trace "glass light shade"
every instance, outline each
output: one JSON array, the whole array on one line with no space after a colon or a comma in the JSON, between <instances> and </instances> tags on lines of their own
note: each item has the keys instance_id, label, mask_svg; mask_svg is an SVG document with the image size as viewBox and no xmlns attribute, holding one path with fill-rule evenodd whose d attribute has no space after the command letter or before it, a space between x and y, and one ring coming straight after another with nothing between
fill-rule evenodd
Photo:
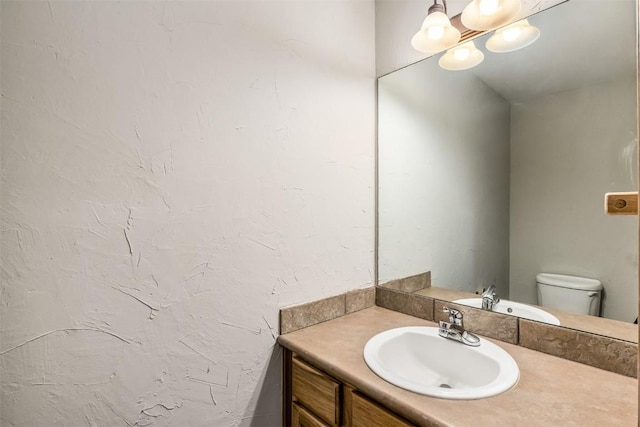
<instances>
[{"instance_id":1,"label":"glass light shade","mask_svg":"<svg viewBox=\"0 0 640 427\"><path fill-rule=\"evenodd\" d=\"M495 34L488 39L486 45L487 49L493 52L502 53L514 51L525 47L536 41L540 35L539 29L531 25L526 18L515 23L511 24L496 31Z\"/></svg>"},{"instance_id":2,"label":"glass light shade","mask_svg":"<svg viewBox=\"0 0 640 427\"><path fill-rule=\"evenodd\" d=\"M464 70L471 68L481 63L484 59L484 54L476 48L473 41L469 41L447 51L439 60L439 64L443 69L455 71Z\"/></svg>"},{"instance_id":3,"label":"glass light shade","mask_svg":"<svg viewBox=\"0 0 640 427\"><path fill-rule=\"evenodd\" d=\"M474 0L466 6L463 11L461 17L462 24L466 27L470 29L479 31L492 30L509 23L519 12L521 5L520 0Z\"/></svg>"},{"instance_id":4,"label":"glass light shade","mask_svg":"<svg viewBox=\"0 0 640 427\"><path fill-rule=\"evenodd\" d=\"M414 35L411 41L412 46L417 50L424 53L435 53L445 50L454 46L459 42L461 35L459 30L452 26L447 16L441 12L431 12L425 19L420 30Z\"/></svg>"}]
</instances>

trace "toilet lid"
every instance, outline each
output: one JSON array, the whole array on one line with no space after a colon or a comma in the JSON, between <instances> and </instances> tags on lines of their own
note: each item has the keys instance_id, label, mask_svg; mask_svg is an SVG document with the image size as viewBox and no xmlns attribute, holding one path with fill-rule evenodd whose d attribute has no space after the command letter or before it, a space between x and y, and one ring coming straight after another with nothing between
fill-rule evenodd
<instances>
[{"instance_id":1,"label":"toilet lid","mask_svg":"<svg viewBox=\"0 0 640 427\"><path fill-rule=\"evenodd\" d=\"M568 288L582 290L598 291L603 289L602 283L596 279L549 273L541 273L536 276L537 282L548 285Z\"/></svg>"}]
</instances>

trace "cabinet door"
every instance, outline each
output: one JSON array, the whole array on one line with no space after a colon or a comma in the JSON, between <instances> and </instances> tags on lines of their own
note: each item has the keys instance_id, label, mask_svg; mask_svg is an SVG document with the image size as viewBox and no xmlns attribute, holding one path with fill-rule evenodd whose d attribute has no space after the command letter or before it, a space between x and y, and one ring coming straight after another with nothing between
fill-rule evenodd
<instances>
[{"instance_id":1,"label":"cabinet door","mask_svg":"<svg viewBox=\"0 0 640 427\"><path fill-rule=\"evenodd\" d=\"M293 402L292 407L292 427L329 427L329 426L304 408L300 406Z\"/></svg>"},{"instance_id":2,"label":"cabinet door","mask_svg":"<svg viewBox=\"0 0 640 427\"><path fill-rule=\"evenodd\" d=\"M330 377L299 359L294 357L292 363L292 400L299 403L325 422L330 426L338 426L340 423L340 384Z\"/></svg>"},{"instance_id":3,"label":"cabinet door","mask_svg":"<svg viewBox=\"0 0 640 427\"><path fill-rule=\"evenodd\" d=\"M351 392L351 420L350 427L411 427L412 425L390 412L374 403L356 392Z\"/></svg>"}]
</instances>

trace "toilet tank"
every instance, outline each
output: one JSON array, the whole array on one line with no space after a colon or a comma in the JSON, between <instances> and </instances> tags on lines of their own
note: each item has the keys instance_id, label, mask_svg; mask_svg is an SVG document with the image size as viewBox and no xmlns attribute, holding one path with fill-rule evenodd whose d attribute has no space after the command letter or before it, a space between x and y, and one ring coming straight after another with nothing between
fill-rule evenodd
<instances>
[{"instance_id":1,"label":"toilet tank","mask_svg":"<svg viewBox=\"0 0 640 427\"><path fill-rule=\"evenodd\" d=\"M546 273L539 273L536 277L539 305L569 312L599 316L600 312L601 297L603 286L599 280L574 276Z\"/></svg>"}]
</instances>

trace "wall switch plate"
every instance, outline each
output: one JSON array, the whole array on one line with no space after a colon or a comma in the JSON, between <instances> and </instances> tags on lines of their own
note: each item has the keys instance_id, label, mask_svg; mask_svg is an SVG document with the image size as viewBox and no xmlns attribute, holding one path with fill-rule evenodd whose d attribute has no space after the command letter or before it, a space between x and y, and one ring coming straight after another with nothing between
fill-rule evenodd
<instances>
[{"instance_id":1,"label":"wall switch plate","mask_svg":"<svg viewBox=\"0 0 640 427\"><path fill-rule=\"evenodd\" d=\"M612 215L638 215L638 192L620 192L616 193L605 193L605 213Z\"/></svg>"}]
</instances>

